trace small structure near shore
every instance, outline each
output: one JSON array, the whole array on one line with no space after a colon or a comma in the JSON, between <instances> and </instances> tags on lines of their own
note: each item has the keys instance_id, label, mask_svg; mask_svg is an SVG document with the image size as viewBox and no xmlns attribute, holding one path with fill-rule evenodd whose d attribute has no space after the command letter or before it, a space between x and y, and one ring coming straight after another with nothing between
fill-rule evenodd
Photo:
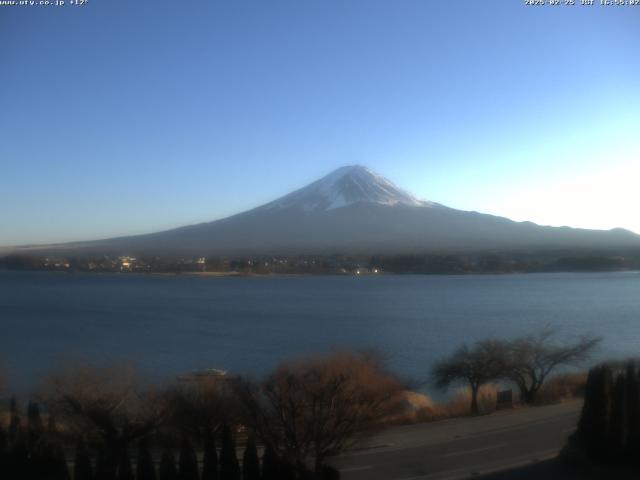
<instances>
[{"instance_id":1,"label":"small structure near shore","mask_svg":"<svg viewBox=\"0 0 640 480\"><path fill-rule=\"evenodd\" d=\"M197 371L187 374L178 376L176 381L183 382L195 383L216 381L217 382L228 382L237 379L238 377L234 375L229 375L227 371L225 370L213 368Z\"/></svg>"},{"instance_id":2,"label":"small structure near shore","mask_svg":"<svg viewBox=\"0 0 640 480\"><path fill-rule=\"evenodd\" d=\"M513 392L510 388L509 390L502 390L497 392L496 397L496 410L509 409L513 408Z\"/></svg>"}]
</instances>

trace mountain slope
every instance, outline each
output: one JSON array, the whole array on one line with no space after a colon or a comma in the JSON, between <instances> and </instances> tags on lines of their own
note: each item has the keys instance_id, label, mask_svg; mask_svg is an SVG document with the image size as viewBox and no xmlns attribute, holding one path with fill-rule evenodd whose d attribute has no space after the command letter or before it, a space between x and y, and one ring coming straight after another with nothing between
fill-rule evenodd
<instances>
[{"instance_id":1,"label":"mountain slope","mask_svg":"<svg viewBox=\"0 0 640 480\"><path fill-rule=\"evenodd\" d=\"M213 222L188 226L159 233L55 246L55 250L105 254L166 255L237 255L327 253L380 254L529 249L612 249L640 247L640 236L621 229L605 231L539 226L530 222L515 222L502 217L458 210L417 198L361 165L341 168L303 188L255 209Z\"/></svg>"}]
</instances>

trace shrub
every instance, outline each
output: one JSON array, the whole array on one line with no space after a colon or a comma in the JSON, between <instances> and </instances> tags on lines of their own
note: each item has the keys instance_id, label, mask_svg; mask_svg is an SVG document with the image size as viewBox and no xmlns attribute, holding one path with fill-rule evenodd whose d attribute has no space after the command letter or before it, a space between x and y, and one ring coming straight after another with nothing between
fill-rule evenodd
<instances>
[{"instance_id":1,"label":"shrub","mask_svg":"<svg viewBox=\"0 0 640 480\"><path fill-rule=\"evenodd\" d=\"M74 480L93 480L93 471L89 454L84 444L79 443L76 447L75 459L74 464Z\"/></svg>"},{"instance_id":2,"label":"shrub","mask_svg":"<svg viewBox=\"0 0 640 480\"><path fill-rule=\"evenodd\" d=\"M536 404L543 405L562 402L564 400L584 396L587 377L587 372L581 372L579 373L568 373L555 376L549 379L541 388L538 393L536 400Z\"/></svg>"},{"instance_id":3,"label":"shrub","mask_svg":"<svg viewBox=\"0 0 640 480\"><path fill-rule=\"evenodd\" d=\"M178 480L178 473L176 469L175 460L173 453L170 449L165 449L162 455L159 470L159 480Z\"/></svg>"},{"instance_id":4,"label":"shrub","mask_svg":"<svg viewBox=\"0 0 640 480\"><path fill-rule=\"evenodd\" d=\"M274 449L269 444L265 448L262 458L262 480L279 480L279 461L276 453Z\"/></svg>"},{"instance_id":5,"label":"shrub","mask_svg":"<svg viewBox=\"0 0 640 480\"><path fill-rule=\"evenodd\" d=\"M275 455L301 471L308 467L318 472L328 457L340 453L353 445L360 436L371 433L383 427L386 420L401 412L403 385L395 377L385 372L377 358L372 355L344 352L331 355L312 357L293 363L283 364L260 385L242 381L237 385L238 395L245 407L247 424L258 434L264 443L278 449Z\"/></svg>"},{"instance_id":6,"label":"shrub","mask_svg":"<svg viewBox=\"0 0 640 480\"><path fill-rule=\"evenodd\" d=\"M136 471L136 480L156 480L156 475L155 468L152 456L144 441L140 441L138 445L138 449Z\"/></svg>"},{"instance_id":7,"label":"shrub","mask_svg":"<svg viewBox=\"0 0 640 480\"><path fill-rule=\"evenodd\" d=\"M120 454L118 463L118 467L117 480L134 480L134 476L128 452L128 449L123 449Z\"/></svg>"},{"instance_id":8,"label":"shrub","mask_svg":"<svg viewBox=\"0 0 640 480\"><path fill-rule=\"evenodd\" d=\"M636 462L640 452L638 439L640 438L640 403L636 402L640 395L640 380L634 360L625 365L617 364L605 364L592 368L589 372L586 383L584 404L576 433L570 438L569 447L584 452L589 459L610 463L623 463Z\"/></svg>"},{"instance_id":9,"label":"shrub","mask_svg":"<svg viewBox=\"0 0 640 480\"><path fill-rule=\"evenodd\" d=\"M208 433L205 439L203 458L202 480L218 480L219 476L218 471L218 458L215 441L215 437L212 433Z\"/></svg>"},{"instance_id":10,"label":"shrub","mask_svg":"<svg viewBox=\"0 0 640 480\"><path fill-rule=\"evenodd\" d=\"M236 446L229 426L225 425L222 431L222 442L220 456L220 476L221 480L240 480L240 468L236 453Z\"/></svg>"},{"instance_id":11,"label":"shrub","mask_svg":"<svg viewBox=\"0 0 640 480\"><path fill-rule=\"evenodd\" d=\"M180 480L198 480L199 477L198 472L198 463L196 454L190 442L185 438L182 442L179 458L179 470Z\"/></svg>"},{"instance_id":12,"label":"shrub","mask_svg":"<svg viewBox=\"0 0 640 480\"><path fill-rule=\"evenodd\" d=\"M245 447L242 466L243 480L260 480L260 469L258 453L255 441L253 436L249 436Z\"/></svg>"}]
</instances>

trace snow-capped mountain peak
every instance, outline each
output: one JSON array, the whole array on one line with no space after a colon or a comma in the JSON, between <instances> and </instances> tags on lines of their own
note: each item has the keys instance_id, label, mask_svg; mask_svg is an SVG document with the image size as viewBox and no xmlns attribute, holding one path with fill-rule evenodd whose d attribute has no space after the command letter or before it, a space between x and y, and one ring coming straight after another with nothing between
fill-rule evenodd
<instances>
[{"instance_id":1,"label":"snow-capped mountain peak","mask_svg":"<svg viewBox=\"0 0 640 480\"><path fill-rule=\"evenodd\" d=\"M609 249L623 249L629 251L640 248L640 236L624 231L600 231L538 226L530 222L515 222L503 217L459 210L419 199L397 187L388 180L361 166L342 167L305 187L268 204L218 220L150 234L69 244L24 248L31 254L61 255L68 251L70 256L86 255L186 256L195 257L213 255L230 258L270 255L294 256L299 255L391 255L408 254L513 251L523 250L527 252L572 249L602 251Z\"/></svg>"},{"instance_id":2,"label":"snow-capped mountain peak","mask_svg":"<svg viewBox=\"0 0 640 480\"><path fill-rule=\"evenodd\" d=\"M422 200L401 189L385 178L363 166L355 165L339 168L319 180L268 204L263 208L274 209L300 209L306 211L329 211L357 203L366 203L393 206L400 205L429 207L436 204Z\"/></svg>"}]
</instances>

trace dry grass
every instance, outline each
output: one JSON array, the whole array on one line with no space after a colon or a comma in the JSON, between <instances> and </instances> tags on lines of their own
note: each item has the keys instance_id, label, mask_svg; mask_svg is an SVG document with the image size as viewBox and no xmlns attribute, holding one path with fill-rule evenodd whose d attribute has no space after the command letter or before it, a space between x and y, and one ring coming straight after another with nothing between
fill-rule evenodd
<instances>
[{"instance_id":1,"label":"dry grass","mask_svg":"<svg viewBox=\"0 0 640 480\"><path fill-rule=\"evenodd\" d=\"M469 389L465 388L460 388L456 392L452 399L444 403L435 403L427 395L414 392L405 392L405 402L406 406L405 413L400 417L396 418L394 423L411 423L428 422L458 417L462 417L470 415L471 394ZM498 388L494 385L485 385L480 390L478 399L480 414L488 414L495 411Z\"/></svg>"},{"instance_id":2,"label":"dry grass","mask_svg":"<svg viewBox=\"0 0 640 480\"><path fill-rule=\"evenodd\" d=\"M536 403L540 405L559 403L565 400L583 396L587 377L587 372L580 372L578 373L570 373L557 375L549 379L543 386L539 392Z\"/></svg>"},{"instance_id":3,"label":"dry grass","mask_svg":"<svg viewBox=\"0 0 640 480\"><path fill-rule=\"evenodd\" d=\"M405 411L403 415L394 419L393 423L400 423L404 424L411 423L428 422L466 416L470 415L470 391L466 388L460 388L449 401L442 403L436 403L427 395L414 392L405 392ZM537 405L548 405L583 396L587 376L586 372L560 374L549 379L538 393ZM496 409L497 392L502 389L490 384L482 387L478 398L480 414L492 414ZM517 391L514 391L514 401L517 405Z\"/></svg>"}]
</instances>

